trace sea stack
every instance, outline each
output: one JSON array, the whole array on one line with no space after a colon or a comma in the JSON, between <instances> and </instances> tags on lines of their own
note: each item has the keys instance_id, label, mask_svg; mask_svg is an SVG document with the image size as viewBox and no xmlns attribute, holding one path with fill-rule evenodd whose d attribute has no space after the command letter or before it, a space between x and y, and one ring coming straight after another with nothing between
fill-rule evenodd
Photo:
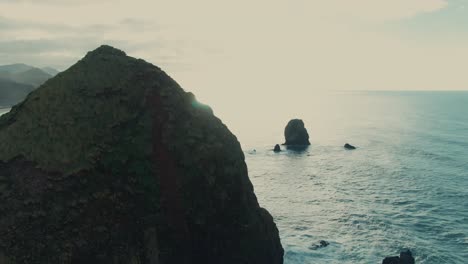
<instances>
[{"instance_id":1,"label":"sea stack","mask_svg":"<svg viewBox=\"0 0 468 264\"><path fill-rule=\"evenodd\" d=\"M11 264L28 263L117 263L165 264L172 263L248 263L283 264L283 251L276 226L271 215L259 205L249 178L243 152L236 138L208 107L202 105L159 68L139 59L128 57L124 52L108 46L100 46L66 71L49 80L6 114L0 117L0 261Z\"/></svg>"},{"instance_id":2,"label":"sea stack","mask_svg":"<svg viewBox=\"0 0 468 264\"><path fill-rule=\"evenodd\" d=\"M307 131L302 120L298 119L294 119L289 121L285 129L284 136L285 134L285 141L284 145L299 146L306 146L310 145L308 132Z\"/></svg>"}]
</instances>

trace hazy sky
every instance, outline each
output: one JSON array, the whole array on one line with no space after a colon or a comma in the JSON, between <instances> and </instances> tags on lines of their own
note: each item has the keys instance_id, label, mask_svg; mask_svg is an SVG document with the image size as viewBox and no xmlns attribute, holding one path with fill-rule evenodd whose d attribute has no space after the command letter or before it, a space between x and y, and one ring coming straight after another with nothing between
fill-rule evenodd
<instances>
[{"instance_id":1,"label":"hazy sky","mask_svg":"<svg viewBox=\"0 0 468 264\"><path fill-rule=\"evenodd\" d=\"M149 0L0 0L0 64L19 62L40 66L52 66L63 70L100 44L106 43L126 51L129 55L142 58L163 68L187 90L195 92L200 99L213 105L230 104L232 108L243 104L253 106L258 99L270 101L272 106L283 100L305 101L312 91L349 90L447 90L468 89L468 0L238 0L234 1L212 0L173 0L169 1Z\"/></svg>"}]
</instances>

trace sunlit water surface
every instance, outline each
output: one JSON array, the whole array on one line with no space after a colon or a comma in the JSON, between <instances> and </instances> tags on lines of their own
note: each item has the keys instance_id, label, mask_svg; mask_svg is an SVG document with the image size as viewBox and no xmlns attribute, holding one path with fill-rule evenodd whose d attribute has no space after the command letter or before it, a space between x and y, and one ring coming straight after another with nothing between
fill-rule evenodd
<instances>
[{"instance_id":1,"label":"sunlit water surface","mask_svg":"<svg viewBox=\"0 0 468 264\"><path fill-rule=\"evenodd\" d=\"M272 213L278 226L285 251L285 264L308 263L380 263L385 256L398 254L401 249L409 248L415 256L417 263L468 263L468 93L458 92L386 92L322 95L310 101L309 110L289 117L298 117L304 120L309 131L312 145L304 152L284 151L276 155L271 150L275 143L283 143L282 133L287 120L251 120L250 127L234 126L244 149L251 179L260 203ZM316 249L312 247L322 239L331 243L328 247ZM359 148L353 151L344 150L343 146L347 141Z\"/></svg>"}]
</instances>

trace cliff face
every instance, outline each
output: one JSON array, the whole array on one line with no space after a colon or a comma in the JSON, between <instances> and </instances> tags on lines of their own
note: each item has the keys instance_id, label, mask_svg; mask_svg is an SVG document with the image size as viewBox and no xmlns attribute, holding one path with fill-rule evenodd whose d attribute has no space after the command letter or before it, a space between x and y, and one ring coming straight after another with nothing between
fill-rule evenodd
<instances>
[{"instance_id":1,"label":"cliff face","mask_svg":"<svg viewBox=\"0 0 468 264\"><path fill-rule=\"evenodd\" d=\"M192 94L184 92L178 84L157 67L143 61L126 56L123 52L108 46L103 46L92 52L68 70L48 81L0 119L0 263L234 263L283 263L283 252L276 227L270 214L259 206L249 179L242 150L236 138L208 107L198 103Z\"/></svg>"}]
</instances>

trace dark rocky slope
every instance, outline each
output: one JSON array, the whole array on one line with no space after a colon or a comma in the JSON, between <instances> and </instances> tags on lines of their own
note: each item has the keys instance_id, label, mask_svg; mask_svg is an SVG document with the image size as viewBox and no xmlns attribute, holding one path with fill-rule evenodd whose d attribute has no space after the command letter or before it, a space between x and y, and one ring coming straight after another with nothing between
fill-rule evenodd
<instances>
[{"instance_id":1,"label":"dark rocky slope","mask_svg":"<svg viewBox=\"0 0 468 264\"><path fill-rule=\"evenodd\" d=\"M283 262L283 253L277 229L270 214L259 206L249 179L243 153L237 139L207 107L197 103L192 94L184 92L177 83L158 68L144 61L128 57L123 52L103 45L63 73L48 81L0 119L0 263L235 263L257 263L274 264Z\"/></svg>"}]
</instances>

